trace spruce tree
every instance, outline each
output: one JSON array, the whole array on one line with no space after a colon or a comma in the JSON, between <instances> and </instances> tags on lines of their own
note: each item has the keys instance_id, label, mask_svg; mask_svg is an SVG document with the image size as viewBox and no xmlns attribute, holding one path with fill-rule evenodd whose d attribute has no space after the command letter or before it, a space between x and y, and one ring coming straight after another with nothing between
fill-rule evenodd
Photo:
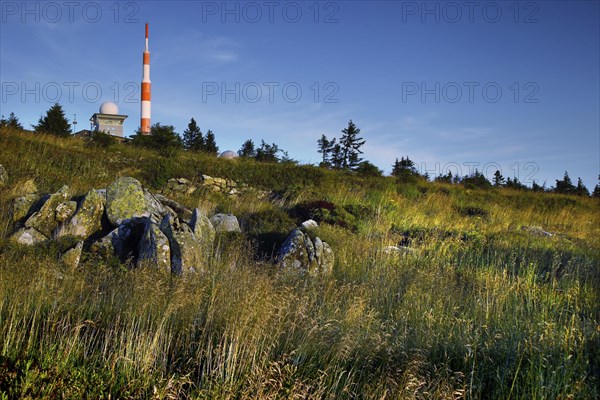
<instances>
[{"instance_id":1,"label":"spruce tree","mask_svg":"<svg viewBox=\"0 0 600 400\"><path fill-rule=\"evenodd\" d=\"M496 170L494 174L494 176L493 185L496 187L500 187L504 186L505 182L505 180L503 176L501 174L499 170Z\"/></svg>"},{"instance_id":2,"label":"spruce tree","mask_svg":"<svg viewBox=\"0 0 600 400\"><path fill-rule=\"evenodd\" d=\"M240 150L238 150L238 155L239 157L248 158L253 158L256 156L256 152L254 143L251 139L247 139L243 144Z\"/></svg>"},{"instance_id":3,"label":"spruce tree","mask_svg":"<svg viewBox=\"0 0 600 400\"><path fill-rule=\"evenodd\" d=\"M35 131L37 132L53 134L59 136L69 136L71 133L71 129L70 124L61 106L56 102L47 112L45 117L40 117L38 124L34 126Z\"/></svg>"},{"instance_id":4,"label":"spruce tree","mask_svg":"<svg viewBox=\"0 0 600 400\"><path fill-rule=\"evenodd\" d=\"M15 116L14 112L11 112L8 119L5 119L3 114L0 119L0 127L8 127L14 129L21 130L25 129L23 127L16 116Z\"/></svg>"},{"instance_id":5,"label":"spruce tree","mask_svg":"<svg viewBox=\"0 0 600 400\"><path fill-rule=\"evenodd\" d=\"M279 161L277 154L279 151L279 147L274 143L270 145L263 140L261 140L261 146L256 150L256 154L255 159L260 162L268 162L275 163Z\"/></svg>"},{"instance_id":6,"label":"spruce tree","mask_svg":"<svg viewBox=\"0 0 600 400\"><path fill-rule=\"evenodd\" d=\"M575 192L577 195L589 197L590 194L588 189L587 188L583 183L582 179L579 176L577 186L575 190Z\"/></svg>"},{"instance_id":7,"label":"spruce tree","mask_svg":"<svg viewBox=\"0 0 600 400\"><path fill-rule=\"evenodd\" d=\"M196 122L194 118L191 118L187 128L183 134L183 145L186 150L198 151L204 149L204 139L201 131Z\"/></svg>"},{"instance_id":8,"label":"spruce tree","mask_svg":"<svg viewBox=\"0 0 600 400\"><path fill-rule=\"evenodd\" d=\"M337 144L334 144L331 150L331 166L336 169L342 169L344 162L343 153L341 145L339 143L335 143Z\"/></svg>"},{"instance_id":9,"label":"spruce tree","mask_svg":"<svg viewBox=\"0 0 600 400\"><path fill-rule=\"evenodd\" d=\"M599 182L597 185L596 185L592 194L592 197L596 198L600 198L600 174L598 178Z\"/></svg>"},{"instance_id":10,"label":"spruce tree","mask_svg":"<svg viewBox=\"0 0 600 400\"><path fill-rule=\"evenodd\" d=\"M348 127L342 130L343 134L339 141L341 147L342 163L342 169L349 170L355 170L363 159L358 156L363 153L360 149L365 143L364 138L359 137L360 129L356 127L352 120L349 120Z\"/></svg>"},{"instance_id":11,"label":"spruce tree","mask_svg":"<svg viewBox=\"0 0 600 400\"><path fill-rule=\"evenodd\" d=\"M215 137L214 133L210 130L208 130L204 143L203 150L208 153L211 154L215 155L217 154L219 149L216 143Z\"/></svg>"},{"instance_id":12,"label":"spruce tree","mask_svg":"<svg viewBox=\"0 0 600 400\"><path fill-rule=\"evenodd\" d=\"M576 188L572 183L567 171L566 170L564 176L562 180L556 180L556 186L554 190L556 193L571 194L576 192Z\"/></svg>"},{"instance_id":13,"label":"spruce tree","mask_svg":"<svg viewBox=\"0 0 600 400\"><path fill-rule=\"evenodd\" d=\"M401 156L401 160L396 159L394 164L392 166L392 171L391 175L396 177L404 175L418 175L417 170L413 161L411 161L408 156L405 158Z\"/></svg>"},{"instance_id":14,"label":"spruce tree","mask_svg":"<svg viewBox=\"0 0 600 400\"><path fill-rule=\"evenodd\" d=\"M332 150L336 143L336 139L335 138L331 141L323 134L321 138L317 141L318 147L318 153L322 154L322 161L320 164L320 166L328 167L331 166L330 158L330 154Z\"/></svg>"}]
</instances>

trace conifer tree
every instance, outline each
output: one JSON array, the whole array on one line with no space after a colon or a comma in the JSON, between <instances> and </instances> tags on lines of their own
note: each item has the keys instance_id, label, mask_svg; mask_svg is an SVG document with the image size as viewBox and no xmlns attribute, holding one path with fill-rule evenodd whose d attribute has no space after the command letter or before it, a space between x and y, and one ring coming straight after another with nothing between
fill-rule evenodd
<instances>
[{"instance_id":1,"label":"conifer tree","mask_svg":"<svg viewBox=\"0 0 600 400\"><path fill-rule=\"evenodd\" d=\"M582 179L579 176L577 186L575 190L575 192L577 195L589 197L590 194L588 189L587 188L583 183Z\"/></svg>"},{"instance_id":2,"label":"conifer tree","mask_svg":"<svg viewBox=\"0 0 600 400\"><path fill-rule=\"evenodd\" d=\"M556 186L554 190L556 193L571 194L576 192L576 188L572 183L567 171L566 170L564 176L562 180L556 180Z\"/></svg>"},{"instance_id":3,"label":"conifer tree","mask_svg":"<svg viewBox=\"0 0 600 400\"><path fill-rule=\"evenodd\" d=\"M496 170L494 174L494 176L493 185L496 187L500 187L504 186L505 182L505 180L503 176L501 174L499 170Z\"/></svg>"},{"instance_id":4,"label":"conifer tree","mask_svg":"<svg viewBox=\"0 0 600 400\"><path fill-rule=\"evenodd\" d=\"M341 147L342 165L342 169L349 170L355 170L363 159L358 156L363 153L360 149L365 143L364 138L359 137L360 129L356 127L352 120L349 120L348 127L342 130L343 135L340 137L339 143Z\"/></svg>"},{"instance_id":5,"label":"conifer tree","mask_svg":"<svg viewBox=\"0 0 600 400\"><path fill-rule=\"evenodd\" d=\"M36 132L53 134L59 136L69 136L71 133L71 129L70 124L61 106L56 102L47 112L46 116L40 118L37 125L33 126Z\"/></svg>"},{"instance_id":6,"label":"conifer tree","mask_svg":"<svg viewBox=\"0 0 600 400\"><path fill-rule=\"evenodd\" d=\"M592 197L596 198L600 198L600 174L598 178L599 182L597 185L596 185L592 194Z\"/></svg>"},{"instance_id":7,"label":"conifer tree","mask_svg":"<svg viewBox=\"0 0 600 400\"><path fill-rule=\"evenodd\" d=\"M14 129L23 130L24 128L23 127L16 116L15 116L14 112L11 112L8 119L5 119L4 115L1 116L0 121L0 127L8 127Z\"/></svg>"},{"instance_id":8,"label":"conifer tree","mask_svg":"<svg viewBox=\"0 0 600 400\"><path fill-rule=\"evenodd\" d=\"M320 166L328 167L331 166L330 157L333 148L336 144L336 139L330 140L323 134L321 138L317 141L318 147L318 153L322 154L322 161L320 164Z\"/></svg>"},{"instance_id":9,"label":"conifer tree","mask_svg":"<svg viewBox=\"0 0 600 400\"><path fill-rule=\"evenodd\" d=\"M244 158L254 158L256 155L256 151L254 143L251 139L247 139L243 144L240 150L238 150L238 156Z\"/></svg>"},{"instance_id":10,"label":"conifer tree","mask_svg":"<svg viewBox=\"0 0 600 400\"><path fill-rule=\"evenodd\" d=\"M214 133L210 130L208 130L204 143L203 150L208 153L211 154L215 155L217 154L219 149L216 143L215 137Z\"/></svg>"},{"instance_id":11,"label":"conifer tree","mask_svg":"<svg viewBox=\"0 0 600 400\"><path fill-rule=\"evenodd\" d=\"M205 145L203 135L194 118L191 119L186 130L184 131L182 141L183 139L183 145L186 150L198 151L203 149Z\"/></svg>"},{"instance_id":12,"label":"conifer tree","mask_svg":"<svg viewBox=\"0 0 600 400\"><path fill-rule=\"evenodd\" d=\"M278 162L279 160L277 154L279 151L279 147L274 143L270 145L263 140L261 140L261 146L256 150L256 154L255 159L260 162Z\"/></svg>"}]
</instances>

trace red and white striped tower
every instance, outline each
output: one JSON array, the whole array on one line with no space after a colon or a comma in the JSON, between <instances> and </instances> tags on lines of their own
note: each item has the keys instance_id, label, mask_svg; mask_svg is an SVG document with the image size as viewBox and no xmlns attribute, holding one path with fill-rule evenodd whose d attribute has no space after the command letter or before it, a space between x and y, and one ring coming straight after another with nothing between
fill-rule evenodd
<instances>
[{"instance_id":1,"label":"red and white striped tower","mask_svg":"<svg viewBox=\"0 0 600 400\"><path fill-rule=\"evenodd\" d=\"M141 86L141 133L147 135L151 134L151 92L150 69L150 54L148 48L148 22L145 25L145 49L143 55L143 76Z\"/></svg>"}]
</instances>

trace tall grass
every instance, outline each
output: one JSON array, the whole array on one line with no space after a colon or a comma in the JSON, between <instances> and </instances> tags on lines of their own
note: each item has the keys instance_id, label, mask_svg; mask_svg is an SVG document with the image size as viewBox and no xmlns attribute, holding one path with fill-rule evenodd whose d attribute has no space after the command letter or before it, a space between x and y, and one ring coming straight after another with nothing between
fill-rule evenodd
<instances>
[{"instance_id":1,"label":"tall grass","mask_svg":"<svg viewBox=\"0 0 600 400\"><path fill-rule=\"evenodd\" d=\"M234 199L204 194L179 200L191 206L223 207L242 215L274 209L288 210L301 201L325 199L339 205L360 204L366 207L354 230L323 223L317 232L337 253L333 275L312 279L281 273L267 260L256 261L254 245L244 236L220 237L204 273L180 278L148 268L129 270L117 262L86 255L79 269L73 270L61 265L55 245L24 248L0 240L0 398L359 398L520 398L527 399L572 398L592 399L600 395L600 331L599 206L591 200L563 196L507 191L469 191L453 186L427 184L413 191L400 190L388 181L366 184L330 184L337 176L327 172L302 191L293 186L275 201L249 197ZM130 159L146 160L157 155L119 145L91 158L92 150L77 141L12 134L0 138L11 151L0 154L0 161L11 173L10 186L0 194L0 210L3 220L9 214L10 192L22 180L34 175L42 190L51 190L66 183L80 191L107 184L117 175L130 172ZM244 177L244 166L182 153L169 162L186 166L185 171L228 169L227 178ZM407 254L385 254L380 248L401 241L401 231L423 233ZM519 229L524 225L537 225L561 233L551 238L535 237ZM254 171L268 188L270 169L254 165ZM465 216L461 207L477 207L486 211L483 215ZM147 173L141 165L138 178Z\"/></svg>"}]
</instances>

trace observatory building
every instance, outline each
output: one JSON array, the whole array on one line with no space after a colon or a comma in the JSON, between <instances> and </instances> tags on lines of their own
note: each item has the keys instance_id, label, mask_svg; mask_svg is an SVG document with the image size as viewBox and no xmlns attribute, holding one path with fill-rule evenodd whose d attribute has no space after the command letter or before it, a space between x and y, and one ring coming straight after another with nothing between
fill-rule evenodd
<instances>
[{"instance_id":1,"label":"observatory building","mask_svg":"<svg viewBox=\"0 0 600 400\"><path fill-rule=\"evenodd\" d=\"M113 102L107 101L101 105L98 113L94 113L90 119L92 133L102 131L110 135L123 138L123 124L128 115L119 115L117 105Z\"/></svg>"}]
</instances>

